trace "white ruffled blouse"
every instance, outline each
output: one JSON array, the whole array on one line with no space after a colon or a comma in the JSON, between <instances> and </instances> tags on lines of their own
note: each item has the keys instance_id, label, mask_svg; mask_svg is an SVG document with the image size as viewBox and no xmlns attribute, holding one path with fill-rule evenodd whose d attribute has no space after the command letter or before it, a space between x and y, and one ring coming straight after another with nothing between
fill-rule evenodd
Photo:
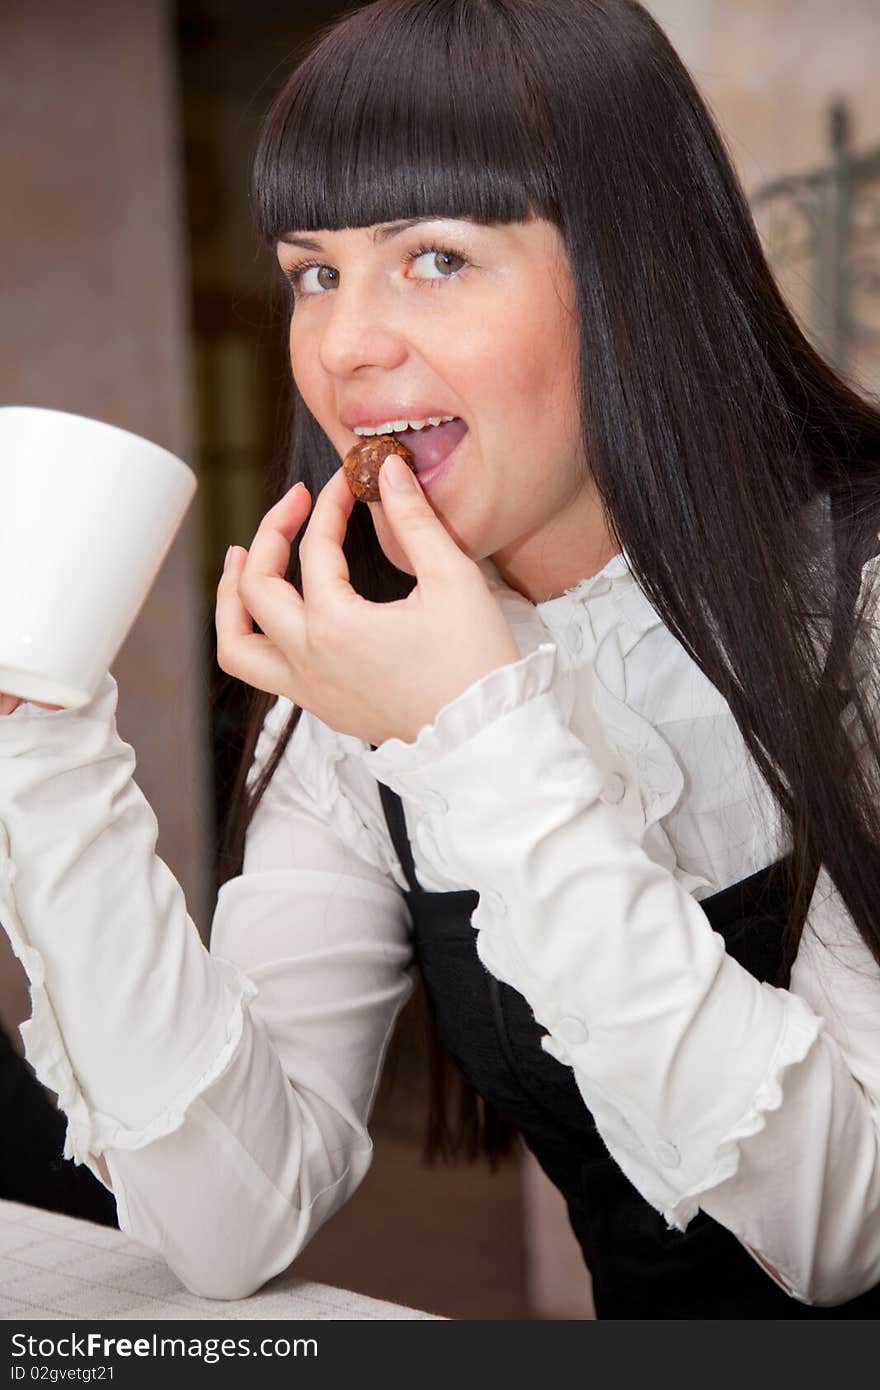
<instances>
[{"instance_id":1,"label":"white ruffled blouse","mask_svg":"<svg viewBox=\"0 0 880 1390\"><path fill-rule=\"evenodd\" d=\"M27 1057L68 1116L66 1155L91 1167L104 1155L124 1231L162 1255L189 1289L206 1297L241 1298L283 1269L356 1189L371 1165L370 1113L395 1022L414 985L412 922L402 891L407 885L384 819L377 778L401 794L419 882L427 890L477 889L476 950L485 967L528 999L550 1053L571 1072L616 1163L670 1225L683 1230L701 1207L731 1231L792 1297L811 1304L840 1304L880 1282L880 972L822 869L788 991L759 982L730 957L697 903L788 852L778 813L726 704L663 624L634 579L624 552L561 596L535 605L505 585L490 559L480 563L520 647L520 660L488 674L444 707L411 745L391 738L376 749L304 713L248 831L243 872L220 889L206 952L173 874L155 853L158 822L134 779L135 754L116 732L117 683L109 673L89 706L54 712L26 703L0 722L0 918L30 978L34 1011L22 1030ZM281 697L266 716L250 778L264 765L293 706Z\"/></svg>"}]
</instances>

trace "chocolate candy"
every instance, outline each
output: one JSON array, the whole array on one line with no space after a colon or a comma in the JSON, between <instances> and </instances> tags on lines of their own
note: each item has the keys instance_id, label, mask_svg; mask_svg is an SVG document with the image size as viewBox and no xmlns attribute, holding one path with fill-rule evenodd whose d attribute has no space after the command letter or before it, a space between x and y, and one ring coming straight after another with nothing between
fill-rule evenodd
<instances>
[{"instance_id":1,"label":"chocolate candy","mask_svg":"<svg viewBox=\"0 0 880 1390\"><path fill-rule=\"evenodd\" d=\"M356 499L365 502L380 501L378 477L381 466L389 453L397 453L415 473L413 454L394 434L384 434L377 436L367 436L347 453L343 461L343 469L350 488Z\"/></svg>"}]
</instances>

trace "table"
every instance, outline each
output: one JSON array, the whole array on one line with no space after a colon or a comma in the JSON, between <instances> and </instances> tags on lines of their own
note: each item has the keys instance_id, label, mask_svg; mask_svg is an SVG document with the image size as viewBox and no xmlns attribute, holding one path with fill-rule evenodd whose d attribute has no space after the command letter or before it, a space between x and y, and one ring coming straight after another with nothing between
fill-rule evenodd
<instances>
[{"instance_id":1,"label":"table","mask_svg":"<svg viewBox=\"0 0 880 1390\"><path fill-rule=\"evenodd\" d=\"M249 1320L447 1320L425 1312L304 1279L287 1270L248 1299L229 1301L203 1299L189 1292L160 1258L119 1230L13 1202L0 1200L0 1320Z\"/></svg>"}]
</instances>

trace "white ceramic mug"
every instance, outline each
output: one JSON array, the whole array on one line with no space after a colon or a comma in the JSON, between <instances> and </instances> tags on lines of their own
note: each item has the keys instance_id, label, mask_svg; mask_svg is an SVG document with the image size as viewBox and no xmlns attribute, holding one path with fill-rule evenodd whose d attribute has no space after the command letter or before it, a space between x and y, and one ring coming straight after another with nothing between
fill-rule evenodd
<instances>
[{"instance_id":1,"label":"white ceramic mug","mask_svg":"<svg viewBox=\"0 0 880 1390\"><path fill-rule=\"evenodd\" d=\"M172 544L198 486L193 470L167 450L137 435L97 420L52 409L11 406L0 408L0 691L25 699L77 709L91 701L132 626Z\"/></svg>"}]
</instances>

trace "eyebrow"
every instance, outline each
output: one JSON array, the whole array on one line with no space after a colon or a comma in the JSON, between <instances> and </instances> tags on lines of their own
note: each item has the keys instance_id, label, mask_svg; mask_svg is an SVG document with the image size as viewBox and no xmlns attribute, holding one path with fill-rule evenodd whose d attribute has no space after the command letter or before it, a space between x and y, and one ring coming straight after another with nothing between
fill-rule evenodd
<instances>
[{"instance_id":1,"label":"eyebrow","mask_svg":"<svg viewBox=\"0 0 880 1390\"><path fill-rule=\"evenodd\" d=\"M372 236L373 244L381 244L408 228L439 219L426 217L415 217L377 227ZM312 251L318 252L322 249L321 244L307 237L295 235L291 233L286 233L277 238L280 242Z\"/></svg>"}]
</instances>

